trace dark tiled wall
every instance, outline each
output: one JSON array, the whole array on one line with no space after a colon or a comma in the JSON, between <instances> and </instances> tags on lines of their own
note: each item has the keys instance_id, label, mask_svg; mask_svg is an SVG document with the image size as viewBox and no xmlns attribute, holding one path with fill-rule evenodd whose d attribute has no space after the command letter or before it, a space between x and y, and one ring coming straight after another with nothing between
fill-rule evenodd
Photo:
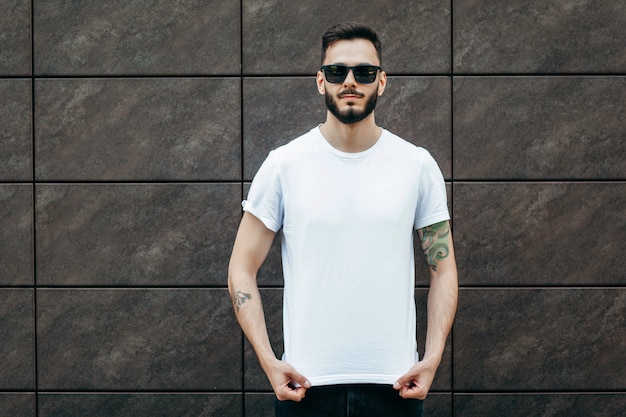
<instances>
[{"instance_id":1,"label":"dark tiled wall","mask_svg":"<svg viewBox=\"0 0 626 417\"><path fill-rule=\"evenodd\" d=\"M384 65L391 79L377 111L378 123L433 152L447 180L455 232L461 286L458 318L427 405L428 416L623 416L626 405L626 9L622 0L511 0L331 1L191 0L121 1L1 0L0 21L0 416L270 416L273 402L269 386L233 317L225 285L227 263L247 186L268 151L322 122L326 111L312 78L319 64L320 36L328 26L346 18L367 22L378 29L384 40ZM276 244L259 276L275 350L281 351L281 282L279 256ZM423 261L418 257L418 317L424 323L427 276Z\"/></svg>"}]
</instances>

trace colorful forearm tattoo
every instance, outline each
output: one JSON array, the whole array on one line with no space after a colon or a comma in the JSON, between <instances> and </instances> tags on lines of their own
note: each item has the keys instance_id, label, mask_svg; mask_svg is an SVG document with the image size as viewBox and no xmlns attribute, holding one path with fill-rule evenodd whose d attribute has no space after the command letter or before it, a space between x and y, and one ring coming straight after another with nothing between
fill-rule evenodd
<instances>
[{"instance_id":1,"label":"colorful forearm tattoo","mask_svg":"<svg viewBox=\"0 0 626 417\"><path fill-rule=\"evenodd\" d=\"M437 272L438 262L446 258L450 254L449 241L450 228L448 221L443 221L423 228L420 235L422 246L427 263L435 271Z\"/></svg>"}]
</instances>

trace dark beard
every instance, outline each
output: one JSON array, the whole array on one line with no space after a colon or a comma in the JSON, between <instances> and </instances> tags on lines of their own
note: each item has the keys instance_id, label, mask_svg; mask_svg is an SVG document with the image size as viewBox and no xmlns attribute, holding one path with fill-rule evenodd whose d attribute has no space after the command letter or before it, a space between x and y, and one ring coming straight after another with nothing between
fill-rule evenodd
<instances>
[{"instance_id":1,"label":"dark beard","mask_svg":"<svg viewBox=\"0 0 626 417\"><path fill-rule=\"evenodd\" d=\"M338 120L344 124L352 124L360 121L364 119L372 113L376 106L377 100L377 94L375 93L370 96L363 111L359 112L355 110L352 106L342 113L338 108L333 97L326 91L325 96L326 105L328 109Z\"/></svg>"}]
</instances>

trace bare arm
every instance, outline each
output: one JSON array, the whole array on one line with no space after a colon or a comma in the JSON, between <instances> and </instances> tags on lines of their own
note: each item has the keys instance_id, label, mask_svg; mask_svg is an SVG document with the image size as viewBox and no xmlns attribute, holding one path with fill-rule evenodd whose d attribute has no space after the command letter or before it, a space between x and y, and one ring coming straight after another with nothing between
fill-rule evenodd
<instances>
[{"instance_id":1,"label":"bare arm","mask_svg":"<svg viewBox=\"0 0 626 417\"><path fill-rule=\"evenodd\" d=\"M408 373L399 378L394 387L400 391L400 395L406 398L415 398L424 399L429 391L437 369L441 361L446 341L452 326L456 312L458 299L458 278L453 244L449 222L445 221L418 230L425 256L430 268L430 285L427 310L427 330L424 356L421 361L414 365Z\"/></svg>"},{"instance_id":2,"label":"bare arm","mask_svg":"<svg viewBox=\"0 0 626 417\"><path fill-rule=\"evenodd\" d=\"M264 312L256 279L257 273L266 258L276 233L266 228L260 220L248 213L244 213L235 241L229 265L228 286L237 320L256 353L260 363L268 377L277 396L281 400L290 399L298 402L303 398L306 390L310 385L306 379L298 373L288 364L277 359L271 347L265 321ZM294 383L299 383L301 387L296 388Z\"/></svg>"}]
</instances>

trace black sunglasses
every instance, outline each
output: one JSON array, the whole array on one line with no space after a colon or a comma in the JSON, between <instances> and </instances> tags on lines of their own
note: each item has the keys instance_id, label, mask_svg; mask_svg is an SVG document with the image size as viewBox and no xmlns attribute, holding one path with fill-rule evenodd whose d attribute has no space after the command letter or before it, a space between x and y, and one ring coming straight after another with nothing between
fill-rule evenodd
<instances>
[{"instance_id":1,"label":"black sunglasses","mask_svg":"<svg viewBox=\"0 0 626 417\"><path fill-rule=\"evenodd\" d=\"M337 84L342 83L346 78L350 70L352 70L355 79L358 83L365 84L370 84L375 81L379 70L382 70L381 66L367 65L347 66L339 64L334 64L330 65L325 65L320 68L324 72L326 80L330 83Z\"/></svg>"}]
</instances>

